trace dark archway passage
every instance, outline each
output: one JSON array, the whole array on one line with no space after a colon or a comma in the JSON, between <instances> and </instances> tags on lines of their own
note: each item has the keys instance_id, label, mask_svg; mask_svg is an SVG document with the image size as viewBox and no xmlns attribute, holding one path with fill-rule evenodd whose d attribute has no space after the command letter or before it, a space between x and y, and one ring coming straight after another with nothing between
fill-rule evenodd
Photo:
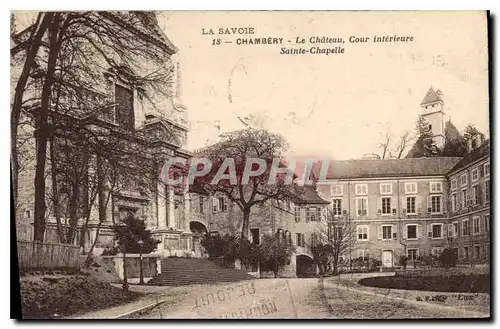
<instances>
[{"instance_id":1,"label":"dark archway passage","mask_svg":"<svg viewBox=\"0 0 500 329\"><path fill-rule=\"evenodd\" d=\"M201 235L201 236L205 235L208 231L206 226L202 223L198 221L191 221L190 224L190 231L196 235L197 234Z\"/></svg>"},{"instance_id":2,"label":"dark archway passage","mask_svg":"<svg viewBox=\"0 0 500 329\"><path fill-rule=\"evenodd\" d=\"M316 276L316 273L317 267L312 258L306 255L297 255L296 258L296 271L297 277L301 278L314 277Z\"/></svg>"},{"instance_id":3,"label":"dark archway passage","mask_svg":"<svg viewBox=\"0 0 500 329\"><path fill-rule=\"evenodd\" d=\"M205 250L201 244L201 241L204 236L208 233L207 227L202 223L197 221L191 221L190 224L190 230L193 234L193 238L192 251L199 257L204 257L205 255Z\"/></svg>"}]
</instances>

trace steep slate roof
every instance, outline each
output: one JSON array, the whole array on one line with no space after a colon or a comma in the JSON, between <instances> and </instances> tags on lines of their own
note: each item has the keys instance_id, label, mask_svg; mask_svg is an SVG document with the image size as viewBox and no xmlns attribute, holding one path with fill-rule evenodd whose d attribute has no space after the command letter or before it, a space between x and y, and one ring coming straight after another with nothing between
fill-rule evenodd
<instances>
[{"instance_id":1,"label":"steep slate roof","mask_svg":"<svg viewBox=\"0 0 500 329\"><path fill-rule=\"evenodd\" d=\"M415 155L418 154L422 154L423 152L422 146L418 143L415 142L410 150L406 155L405 158L415 158Z\"/></svg>"},{"instance_id":2,"label":"steep slate roof","mask_svg":"<svg viewBox=\"0 0 500 329\"><path fill-rule=\"evenodd\" d=\"M432 85L426 95L422 101L420 105L423 106L424 106L427 104L431 104L439 101L443 101L443 94L439 89L436 91L432 88Z\"/></svg>"},{"instance_id":3,"label":"steep slate roof","mask_svg":"<svg viewBox=\"0 0 500 329\"><path fill-rule=\"evenodd\" d=\"M427 176L444 176L462 159L453 157L433 157L431 158L416 158L394 159L381 160L375 159L341 160L331 161L327 174L327 179L367 178L390 177L404 177ZM319 175L321 164L317 163L314 170L316 175Z\"/></svg>"},{"instance_id":4,"label":"steep slate roof","mask_svg":"<svg viewBox=\"0 0 500 329\"><path fill-rule=\"evenodd\" d=\"M452 140L458 140L462 138L462 136L458 129L457 129L451 121L452 120L448 120L445 124L445 143Z\"/></svg>"},{"instance_id":5,"label":"steep slate roof","mask_svg":"<svg viewBox=\"0 0 500 329\"><path fill-rule=\"evenodd\" d=\"M306 186L308 185L304 186L304 193L299 200L294 203L301 204L329 204L330 202L321 198L313 186Z\"/></svg>"},{"instance_id":6,"label":"steep slate roof","mask_svg":"<svg viewBox=\"0 0 500 329\"><path fill-rule=\"evenodd\" d=\"M464 168L476 161L480 159L489 155L490 155L490 141L486 140L481 146L466 154L449 172L449 174L451 174Z\"/></svg>"},{"instance_id":7,"label":"steep slate roof","mask_svg":"<svg viewBox=\"0 0 500 329\"><path fill-rule=\"evenodd\" d=\"M453 123L450 120L445 123L445 145L451 141L455 141L460 139L463 137L462 136L459 131ZM414 144L410 150L405 157L408 158L412 158L416 155L414 154L419 154L423 153L423 150L421 150L421 146L419 144L415 143Z\"/></svg>"}]
</instances>

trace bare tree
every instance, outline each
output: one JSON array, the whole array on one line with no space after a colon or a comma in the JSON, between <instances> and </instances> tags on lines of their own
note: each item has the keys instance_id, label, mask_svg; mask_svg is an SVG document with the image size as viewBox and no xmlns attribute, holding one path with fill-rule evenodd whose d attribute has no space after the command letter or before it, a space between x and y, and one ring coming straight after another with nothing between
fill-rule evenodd
<instances>
[{"instance_id":1,"label":"bare tree","mask_svg":"<svg viewBox=\"0 0 500 329\"><path fill-rule=\"evenodd\" d=\"M38 38L48 51L43 55L37 56L37 49L29 48L16 92L13 110L20 111L21 106L37 108L32 113L36 133L37 149L35 181L35 221L34 240L42 241L44 236L46 207L45 200L46 191L45 180L47 145L60 117L50 115L53 111L81 119L87 117L101 117L108 114L114 109L114 99L94 96L99 92L93 92L92 87L102 90L106 88L106 77L101 73L106 71L136 87L140 98L155 105L153 94L169 96L171 88L172 66L168 59L173 49L158 41L157 37L142 32L141 27L147 31L156 22L155 13L133 12L126 13L104 12L55 12L38 19L45 23L46 29L34 27L37 32L32 39ZM23 78L28 82L31 78L28 73L35 67L38 71L40 93L35 92L28 102L26 90L23 86ZM17 168L17 159L14 152L13 167ZM73 195L72 201L77 203L78 197ZM18 120L11 123L17 126Z\"/></svg>"},{"instance_id":2,"label":"bare tree","mask_svg":"<svg viewBox=\"0 0 500 329\"><path fill-rule=\"evenodd\" d=\"M316 263L320 266L320 271L325 271L327 265L331 265L334 275L338 274L339 262L342 256L349 252L356 234L355 227L350 220L348 215L337 215L332 207L325 207L325 221L320 223L317 228L317 243L312 245L311 249L315 258Z\"/></svg>"},{"instance_id":3,"label":"bare tree","mask_svg":"<svg viewBox=\"0 0 500 329\"><path fill-rule=\"evenodd\" d=\"M376 147L380 149L380 153L370 153L364 154L364 157L368 158L381 159L386 159L386 157L389 157L390 149L390 145L392 134L390 130L388 130L385 134L382 142L379 142Z\"/></svg>"},{"instance_id":4,"label":"bare tree","mask_svg":"<svg viewBox=\"0 0 500 329\"><path fill-rule=\"evenodd\" d=\"M206 158L212 162L212 169L210 173L199 178L194 182L212 194L219 193L227 196L243 213L243 221L241 231L241 237L246 239L248 235L250 215L252 207L265 204L268 200L295 200L302 195L302 189L294 184L290 184L286 180L287 174L277 174L277 178L274 184L269 184L270 169L273 159L282 157L287 145L282 136L259 129L247 128L245 129L223 134L220 142L200 151L196 156ZM260 175L249 177L248 183L242 181L246 163L248 158L256 158L263 159L266 163L267 167L264 173ZM226 164L226 159L234 159L236 184L231 184L227 179L221 180L212 184L213 179L221 167ZM290 175L294 177L295 173L291 171ZM252 171L258 169L252 167Z\"/></svg>"},{"instance_id":5,"label":"bare tree","mask_svg":"<svg viewBox=\"0 0 500 329\"><path fill-rule=\"evenodd\" d=\"M403 157L404 153L408 148L411 142L415 140L415 136L411 136L411 132L407 131L400 136L399 142L394 150L393 158L400 159Z\"/></svg>"},{"instance_id":6,"label":"bare tree","mask_svg":"<svg viewBox=\"0 0 500 329\"><path fill-rule=\"evenodd\" d=\"M18 176L20 168L18 153L20 146L18 143L18 130L20 123L24 95L30 78L30 74L36 65L35 59L41 46L42 40L46 32L53 17L54 13L39 13L35 22L29 29L29 36L27 40L17 41L25 47L14 47L11 52L13 64L14 66L16 60L15 55L24 50L24 64L16 84L14 91L13 100L11 108L11 156L13 189L14 203L17 208L18 186ZM14 31L15 25L11 25L11 35L14 40L16 36ZM15 21L15 16L11 16L12 23Z\"/></svg>"},{"instance_id":7,"label":"bare tree","mask_svg":"<svg viewBox=\"0 0 500 329\"><path fill-rule=\"evenodd\" d=\"M363 155L365 158L378 159L399 159L403 157L405 151L408 149L409 145L415 138L409 131L403 133L399 138L399 139L394 146L393 137L394 137L390 129L385 134L381 142L377 143L377 147L380 151L377 153L367 153Z\"/></svg>"}]
</instances>

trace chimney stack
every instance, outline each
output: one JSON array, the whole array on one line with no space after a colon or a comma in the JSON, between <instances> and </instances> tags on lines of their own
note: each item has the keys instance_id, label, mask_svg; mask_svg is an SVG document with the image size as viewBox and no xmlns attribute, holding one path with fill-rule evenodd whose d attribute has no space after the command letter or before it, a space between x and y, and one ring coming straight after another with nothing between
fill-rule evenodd
<instances>
[{"instance_id":1,"label":"chimney stack","mask_svg":"<svg viewBox=\"0 0 500 329\"><path fill-rule=\"evenodd\" d=\"M467 149L468 153L472 152L473 148L473 138L471 138L467 140Z\"/></svg>"},{"instance_id":2,"label":"chimney stack","mask_svg":"<svg viewBox=\"0 0 500 329\"><path fill-rule=\"evenodd\" d=\"M484 135L481 133L480 133L475 136L476 140L476 148L480 147L483 144L484 140Z\"/></svg>"}]
</instances>

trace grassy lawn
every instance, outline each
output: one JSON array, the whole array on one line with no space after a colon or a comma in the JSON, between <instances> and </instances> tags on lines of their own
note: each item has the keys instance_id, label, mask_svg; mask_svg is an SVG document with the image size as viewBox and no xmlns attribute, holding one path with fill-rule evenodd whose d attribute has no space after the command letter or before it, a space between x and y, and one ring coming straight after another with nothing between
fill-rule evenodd
<instances>
[{"instance_id":1,"label":"grassy lawn","mask_svg":"<svg viewBox=\"0 0 500 329\"><path fill-rule=\"evenodd\" d=\"M24 319L38 319L59 318L71 315L108 308L133 301L142 294L134 292L125 293L122 289L114 287L108 283L100 282L90 277L78 275L68 276L50 276L30 276L22 277L20 281L22 305L22 313Z\"/></svg>"},{"instance_id":2,"label":"grassy lawn","mask_svg":"<svg viewBox=\"0 0 500 329\"><path fill-rule=\"evenodd\" d=\"M469 293L490 293L490 280L489 275L483 274L473 274L469 275L435 276L383 276L360 279L359 284L366 286L393 289L395 289L429 291L446 292Z\"/></svg>"}]
</instances>

